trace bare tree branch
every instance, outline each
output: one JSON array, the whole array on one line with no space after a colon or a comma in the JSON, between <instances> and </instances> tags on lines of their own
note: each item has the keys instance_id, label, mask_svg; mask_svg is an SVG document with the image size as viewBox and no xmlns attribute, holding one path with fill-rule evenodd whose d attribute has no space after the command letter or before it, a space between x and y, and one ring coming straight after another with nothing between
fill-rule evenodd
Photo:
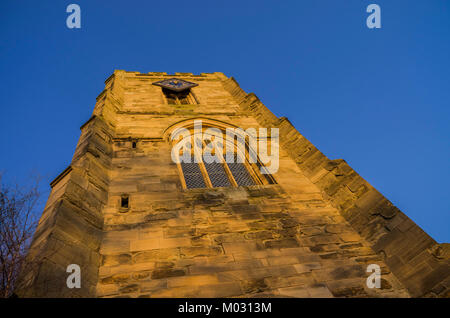
<instances>
[{"instance_id":1,"label":"bare tree branch","mask_svg":"<svg viewBox=\"0 0 450 318\"><path fill-rule=\"evenodd\" d=\"M36 207L40 197L39 186L39 178L36 178L31 186L16 186L5 185L2 181L2 176L0 173L0 297L11 297L21 268L23 266L30 243L39 218Z\"/></svg>"}]
</instances>

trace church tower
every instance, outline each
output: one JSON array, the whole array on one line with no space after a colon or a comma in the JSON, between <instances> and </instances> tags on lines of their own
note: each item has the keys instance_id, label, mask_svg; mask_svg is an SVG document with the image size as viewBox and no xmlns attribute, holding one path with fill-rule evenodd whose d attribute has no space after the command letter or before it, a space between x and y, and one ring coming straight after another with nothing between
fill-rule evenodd
<instances>
[{"instance_id":1,"label":"church tower","mask_svg":"<svg viewBox=\"0 0 450 318\"><path fill-rule=\"evenodd\" d=\"M105 82L105 89L98 97L92 117L81 128L81 135L70 165L51 184L52 190L36 231L16 294L20 297L277 297L449 297L450 270L448 245L437 243L360 176L343 159L329 159L296 130L286 117L277 118L254 94L244 92L234 79L219 73L176 73L172 75L154 72L145 74L117 70ZM80 266L81 288L68 288L68 267L72 264ZM216 161L209 162L202 157L203 151L209 151ZM235 134L227 140L229 130ZM180 140L188 141L178 148Z\"/></svg>"}]
</instances>

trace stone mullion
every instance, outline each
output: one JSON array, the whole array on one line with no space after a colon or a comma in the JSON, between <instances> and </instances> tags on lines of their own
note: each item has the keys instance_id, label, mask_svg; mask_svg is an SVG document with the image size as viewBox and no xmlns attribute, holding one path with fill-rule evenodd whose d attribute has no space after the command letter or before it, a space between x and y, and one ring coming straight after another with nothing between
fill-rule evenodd
<instances>
[{"instance_id":1,"label":"stone mullion","mask_svg":"<svg viewBox=\"0 0 450 318\"><path fill-rule=\"evenodd\" d=\"M194 134L193 141L193 147L194 157L198 158L198 164L204 178L205 183L208 188L213 188L212 183L207 172L205 165L204 166L202 155L203 149L203 147L201 151L198 150L198 147L195 146L195 136ZM202 146L204 146L204 142L202 140Z\"/></svg>"}]
</instances>

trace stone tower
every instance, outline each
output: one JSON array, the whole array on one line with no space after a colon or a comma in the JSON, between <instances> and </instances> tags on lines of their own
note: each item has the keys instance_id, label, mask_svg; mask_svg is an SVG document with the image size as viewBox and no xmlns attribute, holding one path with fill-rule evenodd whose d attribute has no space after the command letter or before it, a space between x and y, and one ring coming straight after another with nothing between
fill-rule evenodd
<instances>
[{"instance_id":1,"label":"stone tower","mask_svg":"<svg viewBox=\"0 0 450 318\"><path fill-rule=\"evenodd\" d=\"M16 293L20 297L245 297L252 296L297 297L404 297L432 296L449 297L450 274L448 245L437 243L360 176L342 159L330 160L296 130L286 117L278 118L268 110L254 94L246 94L234 80L221 73L176 73L172 75L154 72L146 74L118 70L105 81L105 89L98 97L92 117L81 128L81 135L71 163L51 184L52 190L39 224ZM264 167L260 161L235 165L180 164L171 159L171 133L177 128L191 129L197 119L205 126L224 130L229 127L279 129L279 168L274 174L262 174ZM67 269L71 263L81 267L81 288L67 288ZM371 273L366 270L371 263L381 268L381 288L369 288L365 282Z\"/></svg>"}]
</instances>

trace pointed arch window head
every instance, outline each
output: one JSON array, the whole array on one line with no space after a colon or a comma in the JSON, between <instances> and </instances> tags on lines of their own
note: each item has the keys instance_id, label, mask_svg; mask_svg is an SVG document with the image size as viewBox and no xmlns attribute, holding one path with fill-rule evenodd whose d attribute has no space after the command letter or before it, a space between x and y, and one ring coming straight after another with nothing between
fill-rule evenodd
<instances>
[{"instance_id":1,"label":"pointed arch window head","mask_svg":"<svg viewBox=\"0 0 450 318\"><path fill-rule=\"evenodd\" d=\"M192 129L189 129L189 135L183 137L186 146L182 150L178 150L179 158L177 164L181 178L183 188L189 189L196 188L205 188L228 187L249 186L261 184L271 184L275 183L273 176L262 174L260 169L262 165L258 158L256 162L248 159L254 154L250 149L244 150L249 147L239 142L239 138L233 138L231 143L229 139L224 140L218 137L219 134L226 134L223 129L206 126L204 130L199 134Z\"/></svg>"}]
</instances>

